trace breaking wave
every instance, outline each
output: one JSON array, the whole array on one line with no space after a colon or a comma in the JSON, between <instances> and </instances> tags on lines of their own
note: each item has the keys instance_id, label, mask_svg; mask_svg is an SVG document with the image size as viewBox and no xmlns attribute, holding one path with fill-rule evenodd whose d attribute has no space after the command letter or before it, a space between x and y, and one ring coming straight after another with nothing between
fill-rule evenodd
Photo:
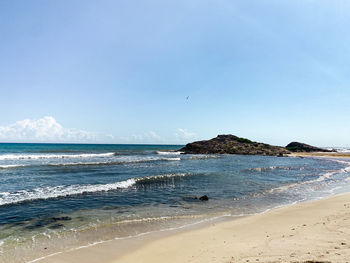
<instances>
[{"instance_id":1,"label":"breaking wave","mask_svg":"<svg viewBox=\"0 0 350 263\"><path fill-rule=\"evenodd\" d=\"M15 168L24 167L27 165L13 164L14 165L11 164L9 165L0 165L0 169L8 169Z\"/></svg>"},{"instance_id":2,"label":"breaking wave","mask_svg":"<svg viewBox=\"0 0 350 263\"><path fill-rule=\"evenodd\" d=\"M32 201L42 199L49 199L89 193L102 192L107 192L112 190L125 189L129 188L136 185L142 185L165 181L170 179L174 179L189 176L196 175L189 173L175 173L173 174L166 174L151 176L136 178L131 178L123 181L112 183L105 184L87 185L71 185L67 186L63 185L56 186L52 186L37 188L30 190L21 190L13 192L0 192L0 206L23 202L26 201Z\"/></svg>"},{"instance_id":3,"label":"breaking wave","mask_svg":"<svg viewBox=\"0 0 350 263\"><path fill-rule=\"evenodd\" d=\"M86 162L68 163L48 164L48 166L90 166L109 165L130 164L135 163L149 162L160 161L179 161L182 159L178 158L144 158L146 159L132 160L119 161L103 162Z\"/></svg>"},{"instance_id":4,"label":"breaking wave","mask_svg":"<svg viewBox=\"0 0 350 263\"><path fill-rule=\"evenodd\" d=\"M306 168L304 167L297 167L281 166L270 166L268 167L263 167L249 168L244 170L247 171L251 171L264 172L276 170L303 170Z\"/></svg>"},{"instance_id":5,"label":"breaking wave","mask_svg":"<svg viewBox=\"0 0 350 263\"><path fill-rule=\"evenodd\" d=\"M278 187L268 190L269 193L282 192L286 191L294 187L298 187L304 185L321 182L331 178L332 177L337 174L344 173L349 173L350 171L350 162L335 160L335 161L340 163L347 164L348 166L342 169L328 172L321 175L317 178L313 180L311 180L295 183L290 184ZM350 177L349 177L345 180L348 180Z\"/></svg>"},{"instance_id":6,"label":"breaking wave","mask_svg":"<svg viewBox=\"0 0 350 263\"><path fill-rule=\"evenodd\" d=\"M90 153L80 154L8 154L0 155L0 160L20 160L39 159L50 159L71 158L82 158L103 157L110 157L115 155L113 151L108 153L102 153L94 154Z\"/></svg>"},{"instance_id":7,"label":"breaking wave","mask_svg":"<svg viewBox=\"0 0 350 263\"><path fill-rule=\"evenodd\" d=\"M341 147L336 147L334 148L326 148L329 150L334 150L339 153L350 153L350 149L349 148Z\"/></svg>"},{"instance_id":8,"label":"breaking wave","mask_svg":"<svg viewBox=\"0 0 350 263\"><path fill-rule=\"evenodd\" d=\"M179 155L183 153L184 152L176 151L156 151L157 154L164 155Z\"/></svg>"},{"instance_id":9,"label":"breaking wave","mask_svg":"<svg viewBox=\"0 0 350 263\"><path fill-rule=\"evenodd\" d=\"M148 184L160 182L163 182L169 179L173 179L180 178L188 176L193 176L196 174L186 173L176 173L172 174L166 174L151 176L143 177L135 179L137 184Z\"/></svg>"},{"instance_id":10,"label":"breaking wave","mask_svg":"<svg viewBox=\"0 0 350 263\"><path fill-rule=\"evenodd\" d=\"M213 155L197 154L199 155L194 155L187 157L188 159L193 160L198 160L211 159L215 159L222 158L222 156L218 155L211 154Z\"/></svg>"},{"instance_id":11,"label":"breaking wave","mask_svg":"<svg viewBox=\"0 0 350 263\"><path fill-rule=\"evenodd\" d=\"M0 165L0 169L6 169L26 167L48 166L49 167L63 167L86 166L97 166L120 165L125 164L142 163L146 162L169 161L181 161L181 157L142 157L138 158L120 158L112 159L109 161L104 161L100 162L96 161L89 162L89 161L74 162L58 163L49 163L35 164L37 163L29 164L16 164Z\"/></svg>"}]
</instances>

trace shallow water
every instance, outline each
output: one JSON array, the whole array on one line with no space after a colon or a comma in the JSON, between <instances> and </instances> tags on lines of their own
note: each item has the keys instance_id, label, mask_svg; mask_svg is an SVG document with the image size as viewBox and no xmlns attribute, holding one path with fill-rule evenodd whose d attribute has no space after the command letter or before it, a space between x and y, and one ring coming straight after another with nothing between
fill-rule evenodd
<instances>
[{"instance_id":1,"label":"shallow water","mask_svg":"<svg viewBox=\"0 0 350 263\"><path fill-rule=\"evenodd\" d=\"M99 241L138 235L147 232L176 227L224 215L245 215L261 212L274 207L300 201L309 200L348 190L350 171L350 161L309 158L284 158L261 156L221 155L183 155L178 152L170 152L182 147L171 145L85 145L62 144L0 144L0 259L4 262L25 262L44 255ZM209 195L209 202L202 202L194 197Z\"/></svg>"}]
</instances>

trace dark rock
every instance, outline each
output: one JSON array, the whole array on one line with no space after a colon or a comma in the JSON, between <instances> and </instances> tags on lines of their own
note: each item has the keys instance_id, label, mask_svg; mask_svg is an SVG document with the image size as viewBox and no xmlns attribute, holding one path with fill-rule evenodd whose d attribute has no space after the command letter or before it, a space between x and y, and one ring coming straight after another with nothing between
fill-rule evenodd
<instances>
[{"instance_id":1,"label":"dark rock","mask_svg":"<svg viewBox=\"0 0 350 263\"><path fill-rule=\"evenodd\" d=\"M194 196L187 196L183 197L183 200L190 202L206 201L210 200L209 199L207 195L205 195L200 197Z\"/></svg>"},{"instance_id":2,"label":"dark rock","mask_svg":"<svg viewBox=\"0 0 350 263\"><path fill-rule=\"evenodd\" d=\"M283 147L274 146L267 144L255 142L245 138L241 138L233 135L218 135L217 137L210 140L198 141L188 144L180 150L185 154L231 154L254 155L282 156L285 154L291 153Z\"/></svg>"},{"instance_id":3,"label":"dark rock","mask_svg":"<svg viewBox=\"0 0 350 263\"><path fill-rule=\"evenodd\" d=\"M61 217L55 217L40 219L38 220L32 224L25 227L26 229L30 229L30 230L44 227L45 226L55 223L58 221L67 221L72 220L72 218L67 216L63 216Z\"/></svg>"},{"instance_id":4,"label":"dark rock","mask_svg":"<svg viewBox=\"0 0 350 263\"><path fill-rule=\"evenodd\" d=\"M49 226L49 229L58 229L64 227L64 225L59 223L58 223L56 224L55 224L51 226Z\"/></svg>"},{"instance_id":5,"label":"dark rock","mask_svg":"<svg viewBox=\"0 0 350 263\"><path fill-rule=\"evenodd\" d=\"M201 196L199 199L199 200L204 201L208 201L209 199L207 195L203 195L205 196Z\"/></svg>"},{"instance_id":6,"label":"dark rock","mask_svg":"<svg viewBox=\"0 0 350 263\"><path fill-rule=\"evenodd\" d=\"M54 222L59 221L68 221L72 219L72 218L67 216L64 216L60 217L53 217L49 219Z\"/></svg>"},{"instance_id":7,"label":"dark rock","mask_svg":"<svg viewBox=\"0 0 350 263\"><path fill-rule=\"evenodd\" d=\"M286 150L287 149L292 152L336 152L333 150L329 150L316 147L307 144L296 142L291 142L286 146Z\"/></svg>"},{"instance_id":8,"label":"dark rock","mask_svg":"<svg viewBox=\"0 0 350 263\"><path fill-rule=\"evenodd\" d=\"M24 227L26 228L24 229L32 230L40 228L45 226L47 224L45 224L41 221L39 221L35 223Z\"/></svg>"}]
</instances>

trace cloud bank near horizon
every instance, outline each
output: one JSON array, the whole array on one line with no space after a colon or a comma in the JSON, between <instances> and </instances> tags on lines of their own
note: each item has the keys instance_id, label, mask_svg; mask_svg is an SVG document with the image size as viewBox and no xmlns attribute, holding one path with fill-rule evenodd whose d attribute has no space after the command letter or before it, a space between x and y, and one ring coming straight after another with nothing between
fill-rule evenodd
<instances>
[{"instance_id":1,"label":"cloud bank near horizon","mask_svg":"<svg viewBox=\"0 0 350 263\"><path fill-rule=\"evenodd\" d=\"M133 134L129 136L119 138L123 143L150 144L185 144L194 140L198 137L195 133L190 132L185 129L179 128L177 128L173 135L175 136L171 137L167 137L167 138L161 136L157 133L154 131L149 131L142 134Z\"/></svg>"},{"instance_id":2,"label":"cloud bank near horizon","mask_svg":"<svg viewBox=\"0 0 350 263\"><path fill-rule=\"evenodd\" d=\"M175 137L180 141L188 141L186 142L196 139L197 135L194 133L187 131L186 129L178 128L175 134Z\"/></svg>"},{"instance_id":3,"label":"cloud bank near horizon","mask_svg":"<svg viewBox=\"0 0 350 263\"><path fill-rule=\"evenodd\" d=\"M58 123L54 117L50 116L46 116L38 120L27 119L21 120L9 125L5 126L0 126L0 141L11 142L80 142L78 143L87 142L91 143L94 142L100 142L108 140L112 140L114 137L111 135L100 134L84 130L68 128L63 127L60 123Z\"/></svg>"},{"instance_id":4,"label":"cloud bank near horizon","mask_svg":"<svg viewBox=\"0 0 350 263\"><path fill-rule=\"evenodd\" d=\"M135 134L125 137L116 138L116 136L83 130L63 127L53 116L46 116L39 119L24 119L8 125L0 126L0 142L17 142L62 143L114 143L147 144L184 144L196 139L196 134L188 131L186 129L178 128L175 132L173 137L167 138L161 136L153 131L146 132L142 134Z\"/></svg>"}]
</instances>

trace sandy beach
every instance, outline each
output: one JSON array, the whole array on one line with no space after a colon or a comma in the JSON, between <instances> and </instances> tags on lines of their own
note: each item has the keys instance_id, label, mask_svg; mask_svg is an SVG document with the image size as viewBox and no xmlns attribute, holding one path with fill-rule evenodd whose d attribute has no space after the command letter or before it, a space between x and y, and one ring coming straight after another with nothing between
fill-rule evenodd
<instances>
[{"instance_id":1,"label":"sandy beach","mask_svg":"<svg viewBox=\"0 0 350 263\"><path fill-rule=\"evenodd\" d=\"M176 233L170 231L166 236L159 237L152 240L148 238L139 238L127 241L134 246L128 247L126 243L121 248L118 240L53 256L36 262L116 262L210 262L350 262L350 192L320 200L296 204L268 211L264 213L225 222L211 224L202 228Z\"/></svg>"},{"instance_id":2,"label":"sandy beach","mask_svg":"<svg viewBox=\"0 0 350 263\"><path fill-rule=\"evenodd\" d=\"M296 152L288 155L288 156L299 157L325 157L330 158L328 157L337 158L343 158L350 159L350 153L346 153L330 152Z\"/></svg>"}]
</instances>

